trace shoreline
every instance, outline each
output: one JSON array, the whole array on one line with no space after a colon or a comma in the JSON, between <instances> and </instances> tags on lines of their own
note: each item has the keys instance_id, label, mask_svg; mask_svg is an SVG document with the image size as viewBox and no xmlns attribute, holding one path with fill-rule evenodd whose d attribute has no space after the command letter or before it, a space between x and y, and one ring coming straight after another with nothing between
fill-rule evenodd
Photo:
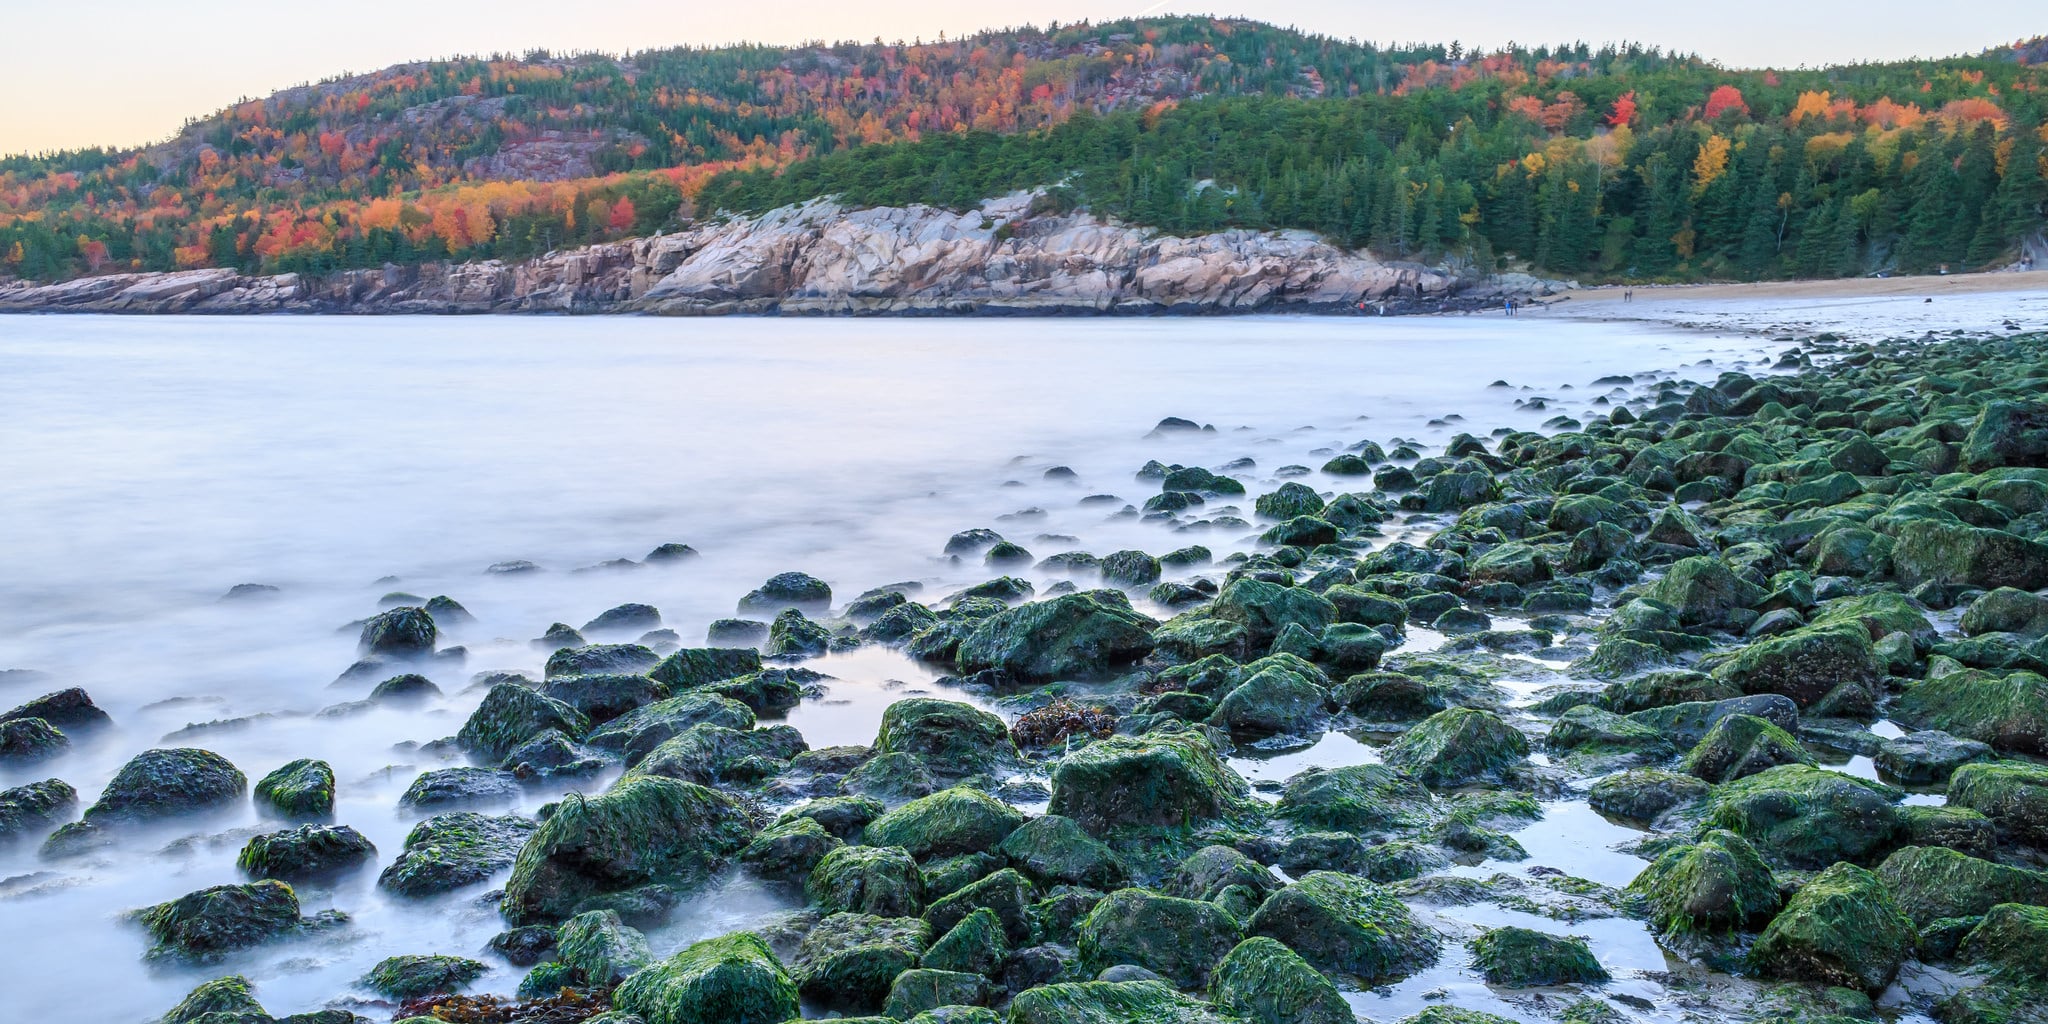
<instances>
[{"instance_id":1,"label":"shoreline","mask_svg":"<svg viewBox=\"0 0 2048 1024\"><path fill-rule=\"evenodd\" d=\"M1725 301L1787 299L1822 301L1868 298L1940 297L2048 290L2048 270L2033 270L1872 278L1852 278L1738 283L1710 283L1671 285L1615 285L1573 289L1559 294L1552 302L1570 302L1575 310L1598 305L1601 313L1613 315L1607 306L1621 305L1624 289L1637 291L1636 301L1649 303L1685 299Z\"/></svg>"}]
</instances>

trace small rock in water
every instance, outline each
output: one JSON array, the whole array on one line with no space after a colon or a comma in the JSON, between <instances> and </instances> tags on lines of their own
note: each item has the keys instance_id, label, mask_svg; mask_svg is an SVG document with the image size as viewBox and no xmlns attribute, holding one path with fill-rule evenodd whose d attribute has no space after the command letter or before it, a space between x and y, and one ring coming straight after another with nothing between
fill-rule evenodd
<instances>
[{"instance_id":1,"label":"small rock in water","mask_svg":"<svg viewBox=\"0 0 2048 1024\"><path fill-rule=\"evenodd\" d=\"M224 602L260 599L274 596L281 592L279 588L272 585L253 583L243 583L232 586L219 600Z\"/></svg>"}]
</instances>

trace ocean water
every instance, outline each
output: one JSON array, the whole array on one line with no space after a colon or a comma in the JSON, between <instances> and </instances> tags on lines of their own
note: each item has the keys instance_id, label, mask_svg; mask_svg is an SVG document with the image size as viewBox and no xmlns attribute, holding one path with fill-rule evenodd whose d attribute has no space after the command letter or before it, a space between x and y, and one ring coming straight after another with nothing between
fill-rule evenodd
<instances>
[{"instance_id":1,"label":"ocean water","mask_svg":"<svg viewBox=\"0 0 2048 1024\"><path fill-rule=\"evenodd\" d=\"M831 583L837 605L878 584L918 580L928 602L999 573L940 553L953 532L991 527L1037 555L1208 545L1218 556L1252 547L1258 528L1204 525L1213 516L1252 518L1251 501L1215 502L1174 522L1146 522L1079 499L1106 493L1136 506L1159 488L1132 478L1147 459L1217 467L1242 458L1252 496L1278 486L1282 466L1315 467L1358 440L1441 442L1588 412L1606 374L1711 380L1722 370L1766 365L1781 346L1754 335L1530 316L1420 319L903 320L13 317L0 320L0 667L45 674L0 676L0 709L63 686L84 686L115 723L50 763L0 767L0 787L61 776L89 803L126 759L151 746L199 745L224 753L253 780L296 756L328 759L340 780L335 821L361 829L389 864L418 815L398 809L397 797L421 770L447 766L413 746L453 734L481 698L474 673L510 669L538 677L545 654L529 643L555 621L579 625L622 601L651 603L688 645L772 573L802 569ZM379 958L408 952L474 955L495 965L475 990L510 992L521 972L481 953L501 925L481 885L426 901L395 900L374 887L375 870L300 891L306 911L346 910L348 927L249 951L205 968L145 964L146 937L124 912L239 877L233 857L249 835L276 826L243 809L173 821L80 859L41 861L33 841L0 849L0 980L5 1020L139 1022L159 1016L200 980L242 972L277 1015L338 1004L385 1017L355 981ZM467 660L428 671L447 696L422 708L319 719L318 709L365 695L369 684L334 684L355 656L355 628L388 591L455 597L478 619L452 632ZM881 649L823 658L829 692L788 716L814 746L870 741L886 703L910 692L953 692L932 669ZM660 954L783 908L785 897L737 877L688 904L651 937ZM1374 756L1367 742L1338 733L1310 751L1240 762L1257 779ZM1565 870L1589 836L1564 813L1550 842L1532 832L1526 844ZM1616 976L1665 969L1637 925L1616 944ZM593 568L673 541L691 544L702 557L669 567ZM1627 855L1599 848L1584 870L1626 882ZM1146 437L1165 415L1213 425L1214 432ZM568 785L534 787L503 806L529 813ZM242 582L280 587L268 600L220 601ZM1313 473L1301 478L1325 493L1367 485ZM508 560L531 560L537 572L487 574ZM1437 970L1460 974L1456 949ZM1042 589L1056 578L1023 570Z\"/></svg>"}]
</instances>

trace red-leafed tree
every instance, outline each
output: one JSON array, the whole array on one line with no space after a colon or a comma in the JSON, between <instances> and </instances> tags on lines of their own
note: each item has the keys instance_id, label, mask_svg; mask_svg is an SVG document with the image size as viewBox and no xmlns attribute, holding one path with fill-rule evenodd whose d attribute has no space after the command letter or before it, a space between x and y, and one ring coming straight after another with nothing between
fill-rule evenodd
<instances>
[{"instance_id":1,"label":"red-leafed tree","mask_svg":"<svg viewBox=\"0 0 2048 1024\"><path fill-rule=\"evenodd\" d=\"M1748 116L1749 108L1740 90L1732 85L1717 86L1710 94L1702 116L1707 120L1715 120L1725 113L1732 111Z\"/></svg>"},{"instance_id":2,"label":"red-leafed tree","mask_svg":"<svg viewBox=\"0 0 2048 1024\"><path fill-rule=\"evenodd\" d=\"M1616 99L1606 120L1607 124L1614 127L1621 127L1631 124L1637 116L1638 108L1635 92L1632 90L1624 93Z\"/></svg>"}]
</instances>

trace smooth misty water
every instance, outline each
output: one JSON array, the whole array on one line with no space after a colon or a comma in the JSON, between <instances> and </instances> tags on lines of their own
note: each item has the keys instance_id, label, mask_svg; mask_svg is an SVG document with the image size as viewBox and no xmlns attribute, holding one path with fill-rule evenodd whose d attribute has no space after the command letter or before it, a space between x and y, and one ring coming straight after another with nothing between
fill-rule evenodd
<instances>
[{"instance_id":1,"label":"smooth misty water","mask_svg":"<svg viewBox=\"0 0 2048 1024\"><path fill-rule=\"evenodd\" d=\"M1109 492L1136 504L1158 489L1131 476L1148 459L1210 466L1249 456L1253 495L1275 487L1283 464L1319 465L1350 442L1518 428L1588 411L1599 375L1663 370L1704 379L1767 356L1760 340L1530 317L1384 321L1344 319L788 321L784 320L8 318L0 321L0 667L43 670L48 680L0 682L0 709L60 686L83 685L116 723L52 763L0 770L0 787L58 775L90 802L125 759L154 745L207 745L256 778L294 756L327 758L340 778L336 821L367 833L388 865L414 820L395 800L420 769L444 766L406 746L453 734L482 695L468 684L478 670L539 671L545 655L527 642L556 620L578 625L622 601L653 603L688 644L771 573L803 569L831 582L840 603L875 585L917 579L931 601L994 573L938 557L952 532L991 526L1043 557L1064 550L1248 549L1255 532L1110 520L1081 496ZM133 1022L158 1016L200 979L245 972L274 1014L369 998L352 984L378 958L403 953L477 954L501 925L479 886L423 902L387 899L371 871L300 891L308 913L336 906L354 917L345 930L258 949L211 968L150 968L124 911L239 878L233 855L263 822L248 808L206 820L180 820L79 861L39 862L32 842L0 851L0 986L9 1020ZM352 627L389 590L454 596L480 620L453 633L468 663L431 672L449 697L424 709L312 718L368 686L330 686L355 655ZM884 650L823 658L830 693L788 716L814 746L871 741L883 706L905 693L946 691L932 670ZM778 895L738 878L690 903L652 937L658 952L741 926L785 904ZM1553 807L1555 826L1523 835L1534 859L1618 885L1632 859L1605 848L1610 832ZM1370 745L1339 734L1306 751L1238 762L1252 777L1277 781L1303 766L1370 759ZM1614 943L1616 977L1664 969L1637 924L1560 928L1635 929ZM680 567L577 571L677 540L704 553ZM1168 414L1217 425L1216 434L1147 441L1148 428ZM281 586L274 600L221 603L220 594L244 581ZM1419 998L1412 982L1392 997L1359 996L1376 1017ZM1454 949L1429 977L1476 986ZM510 991L520 973L499 962L477 990ZM543 572L486 576L488 564L528 558ZM510 805L529 813L564 788L536 787ZM190 723L270 716L163 740ZM1249 500L1203 511L1251 518ZM1513 402L1540 393L1550 409L1523 412ZM1072 467L1077 482L1045 480L1054 465ZM1311 475L1320 491L1363 484Z\"/></svg>"}]
</instances>

